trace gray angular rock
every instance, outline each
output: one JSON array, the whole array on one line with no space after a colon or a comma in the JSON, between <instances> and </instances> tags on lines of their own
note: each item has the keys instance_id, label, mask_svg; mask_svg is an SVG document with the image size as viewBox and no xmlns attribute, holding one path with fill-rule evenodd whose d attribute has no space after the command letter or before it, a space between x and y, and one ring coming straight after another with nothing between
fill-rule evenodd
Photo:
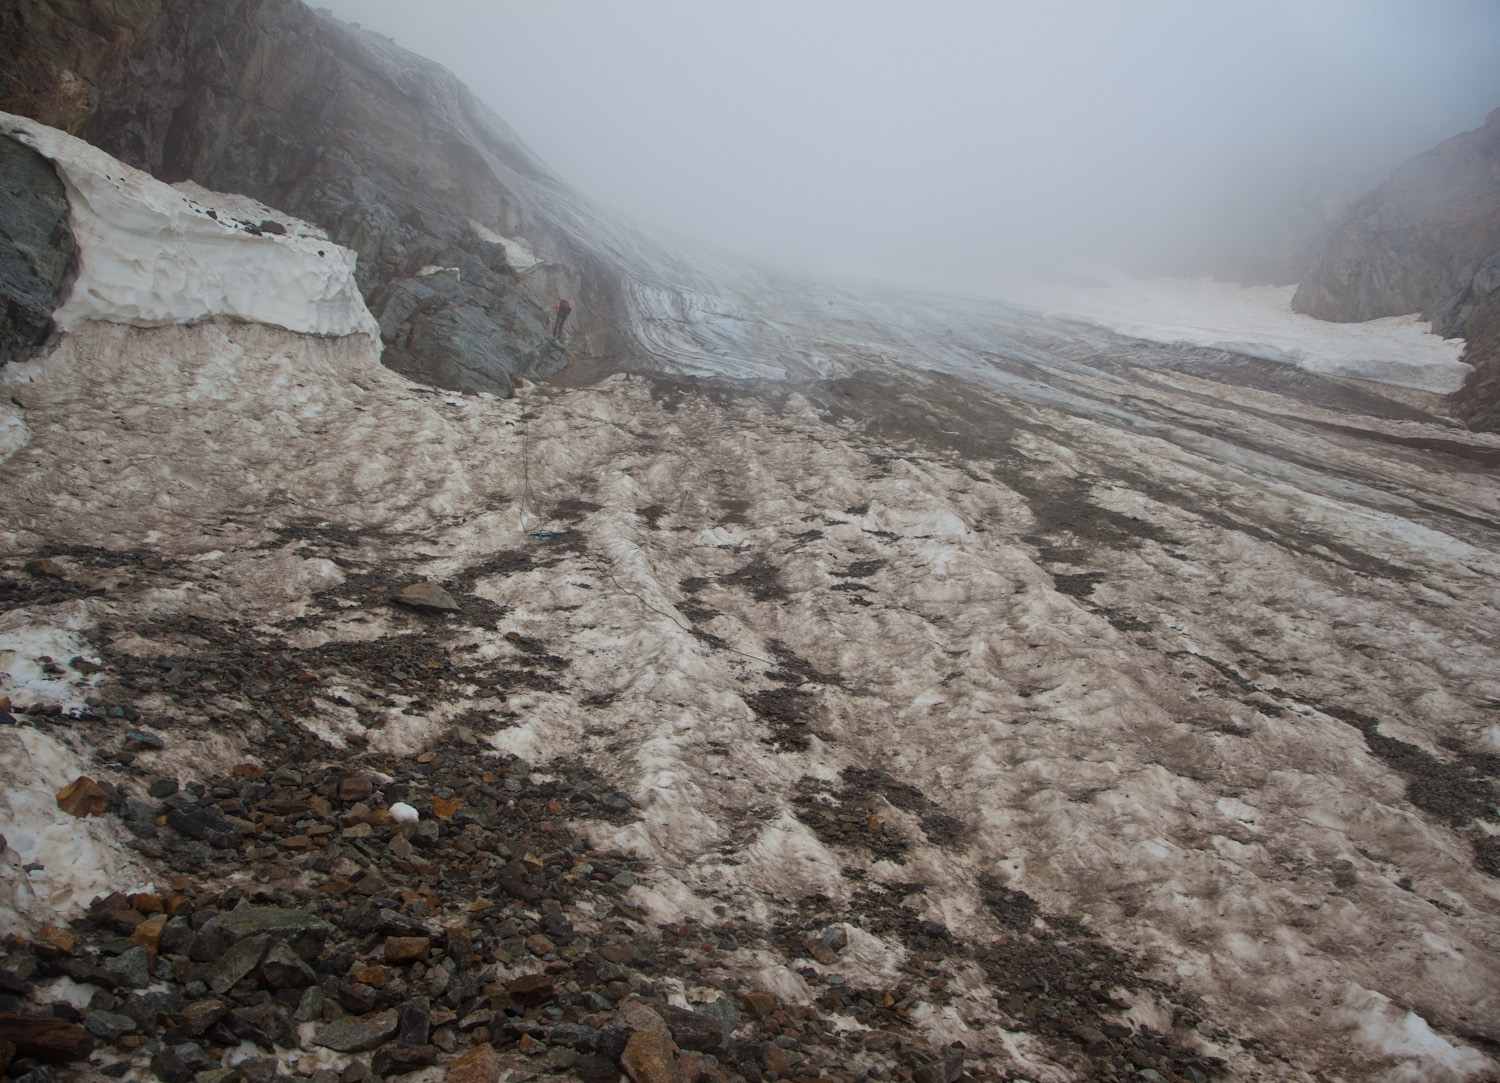
<instances>
[{"instance_id":1,"label":"gray angular rock","mask_svg":"<svg viewBox=\"0 0 1500 1083\"><path fill-rule=\"evenodd\" d=\"M398 1022L397 1014L393 1011L387 1011L360 1018L348 1018L335 1021L318 1032L314 1039L316 1045L339 1052L352 1053L363 1052L373 1049L396 1033Z\"/></svg>"},{"instance_id":2,"label":"gray angular rock","mask_svg":"<svg viewBox=\"0 0 1500 1083\"><path fill-rule=\"evenodd\" d=\"M232 1030L239 1036L256 1042L264 1048L268 1045L295 1047L298 1043L297 1026L283 1005L275 1001L265 1003L241 1006L232 1009L230 1013Z\"/></svg>"},{"instance_id":3,"label":"gray angular rock","mask_svg":"<svg viewBox=\"0 0 1500 1083\"><path fill-rule=\"evenodd\" d=\"M660 1008L657 1013L667 1025L673 1040L681 1048L715 1055L724 1052L723 1031L718 1021L699 1012L666 1005Z\"/></svg>"},{"instance_id":4,"label":"gray angular rock","mask_svg":"<svg viewBox=\"0 0 1500 1083\"><path fill-rule=\"evenodd\" d=\"M141 948L134 946L119 955L105 960L104 967L120 984L136 988L143 988L149 984L151 979L148 954Z\"/></svg>"},{"instance_id":5,"label":"gray angular rock","mask_svg":"<svg viewBox=\"0 0 1500 1083\"><path fill-rule=\"evenodd\" d=\"M294 1013L293 1018L300 1023L316 1022L322 1019L325 999L322 989L316 985L311 985L304 992Z\"/></svg>"},{"instance_id":6,"label":"gray angular rock","mask_svg":"<svg viewBox=\"0 0 1500 1083\"><path fill-rule=\"evenodd\" d=\"M315 983L318 978L311 967L287 945L279 941L271 944L259 966L260 973L268 985L278 989L305 988Z\"/></svg>"},{"instance_id":7,"label":"gray angular rock","mask_svg":"<svg viewBox=\"0 0 1500 1083\"><path fill-rule=\"evenodd\" d=\"M708 1003L695 1005L692 1010L696 1013L710 1020L719 1027L723 1042L728 1043L731 1034L740 1021L741 1013L727 996Z\"/></svg>"},{"instance_id":8,"label":"gray angular rock","mask_svg":"<svg viewBox=\"0 0 1500 1083\"><path fill-rule=\"evenodd\" d=\"M179 832L221 849L236 846L240 843L242 836L240 830L222 817L196 805L185 805L171 810L167 813L167 824Z\"/></svg>"},{"instance_id":9,"label":"gray angular rock","mask_svg":"<svg viewBox=\"0 0 1500 1083\"><path fill-rule=\"evenodd\" d=\"M93 1011L84 1018L84 1028L95 1036L107 1041L113 1041L136 1030L137 1022L128 1015L102 1011Z\"/></svg>"},{"instance_id":10,"label":"gray angular rock","mask_svg":"<svg viewBox=\"0 0 1500 1083\"><path fill-rule=\"evenodd\" d=\"M29 357L47 338L51 329L51 315L63 297L76 255L76 244L68 224L68 205L63 185L50 162L12 138L0 134L0 365Z\"/></svg>"},{"instance_id":11,"label":"gray angular rock","mask_svg":"<svg viewBox=\"0 0 1500 1083\"><path fill-rule=\"evenodd\" d=\"M234 944L246 937L264 934L274 941L285 944L304 960L316 959L333 928L327 921L301 911L276 907L248 907L213 916L200 930L192 948L192 956L196 961L215 961Z\"/></svg>"},{"instance_id":12,"label":"gray angular rock","mask_svg":"<svg viewBox=\"0 0 1500 1083\"><path fill-rule=\"evenodd\" d=\"M259 965L271 943L271 939L267 934L242 938L226 951L216 962L213 973L208 980L208 985L214 992L223 994L248 975Z\"/></svg>"}]
</instances>

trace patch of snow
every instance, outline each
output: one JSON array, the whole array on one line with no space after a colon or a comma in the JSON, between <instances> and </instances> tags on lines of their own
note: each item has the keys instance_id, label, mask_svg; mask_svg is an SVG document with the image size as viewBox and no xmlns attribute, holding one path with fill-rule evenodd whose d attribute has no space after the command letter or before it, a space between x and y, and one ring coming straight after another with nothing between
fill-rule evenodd
<instances>
[{"instance_id":1,"label":"patch of snow","mask_svg":"<svg viewBox=\"0 0 1500 1083\"><path fill-rule=\"evenodd\" d=\"M695 547L724 549L735 551L741 551L750 547L752 543L745 531L729 527L715 527L699 532L694 538L692 543Z\"/></svg>"},{"instance_id":2,"label":"patch of snow","mask_svg":"<svg viewBox=\"0 0 1500 1083\"><path fill-rule=\"evenodd\" d=\"M124 829L115 817L76 818L57 807L56 793L88 770L79 756L56 735L28 726L0 729L0 776L8 783L0 789L0 829L9 847L0 864L0 922L10 929L71 918L98 894L150 890L149 876L140 869L125 846ZM28 871L25 865L41 866Z\"/></svg>"},{"instance_id":3,"label":"patch of snow","mask_svg":"<svg viewBox=\"0 0 1500 1083\"><path fill-rule=\"evenodd\" d=\"M1096 285L1048 283L997 283L981 288L985 294L1036 308L1050 317L1098 327L1143 340L1221 350L1282 363L1330 376L1355 378L1438 394L1455 392L1474 369L1460 360L1465 343L1442 338L1417 316L1388 317L1361 323L1331 323L1291 311L1296 286L1243 286L1207 279L1137 279L1114 273Z\"/></svg>"},{"instance_id":4,"label":"patch of snow","mask_svg":"<svg viewBox=\"0 0 1500 1083\"><path fill-rule=\"evenodd\" d=\"M417 809L407 803L398 801L390 806L388 812L397 823L419 822L420 814Z\"/></svg>"},{"instance_id":5,"label":"patch of snow","mask_svg":"<svg viewBox=\"0 0 1500 1083\"><path fill-rule=\"evenodd\" d=\"M24 610L13 610L0 617L0 696L8 697L17 707L34 703L56 705L67 712L84 708L84 696L98 684L98 677L83 675L68 664L74 657L82 657L97 664L100 660L79 632L88 623L80 608L75 610L61 625L35 622ZM45 658L63 669L61 674L47 673Z\"/></svg>"},{"instance_id":6,"label":"patch of snow","mask_svg":"<svg viewBox=\"0 0 1500 1083\"><path fill-rule=\"evenodd\" d=\"M1385 1083L1459 1083L1490 1078L1494 1063L1472 1048L1455 1046L1433 1031L1426 1020L1413 1011L1403 1009L1381 994L1357 986L1352 988L1332 1015L1333 1021L1349 1028L1353 1039L1373 1051L1388 1063L1373 1078Z\"/></svg>"},{"instance_id":7,"label":"patch of snow","mask_svg":"<svg viewBox=\"0 0 1500 1083\"><path fill-rule=\"evenodd\" d=\"M296 332L340 336L362 334L379 343L379 327L365 305L354 278L355 254L320 238L314 228L254 204L250 214L293 223L285 235L258 232L261 218L236 219L248 206L243 196L222 199L200 188L176 189L115 159L80 139L23 117L0 112L0 129L54 162L68 194L70 223L78 245L78 271L71 293L53 315L58 328L69 331L92 319L148 326L195 322L219 316L280 326Z\"/></svg>"},{"instance_id":8,"label":"patch of snow","mask_svg":"<svg viewBox=\"0 0 1500 1083\"><path fill-rule=\"evenodd\" d=\"M490 229L474 219L470 219L469 224L482 239L490 243L502 246L505 250L507 263L518 272L524 273L543 263L524 241L502 235Z\"/></svg>"},{"instance_id":9,"label":"patch of snow","mask_svg":"<svg viewBox=\"0 0 1500 1083\"><path fill-rule=\"evenodd\" d=\"M8 398L0 404L0 461L4 461L27 443L32 436L25 421L23 410Z\"/></svg>"}]
</instances>

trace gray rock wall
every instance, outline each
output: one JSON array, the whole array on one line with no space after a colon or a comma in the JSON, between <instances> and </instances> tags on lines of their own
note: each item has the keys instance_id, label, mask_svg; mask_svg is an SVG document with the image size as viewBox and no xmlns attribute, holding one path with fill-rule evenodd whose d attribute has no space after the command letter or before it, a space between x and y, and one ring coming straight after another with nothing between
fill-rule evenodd
<instances>
[{"instance_id":1,"label":"gray rock wall","mask_svg":"<svg viewBox=\"0 0 1500 1083\"><path fill-rule=\"evenodd\" d=\"M1500 109L1491 112L1482 128L1456 136L1399 168L1385 183L1354 204L1323 248L1293 298L1293 309L1325 320L1352 322L1417 312L1433 322L1438 333L1469 340L1465 358L1477 371L1454 399L1455 408L1477 428L1500 428Z\"/></svg>"},{"instance_id":2,"label":"gray rock wall","mask_svg":"<svg viewBox=\"0 0 1500 1083\"><path fill-rule=\"evenodd\" d=\"M0 365L27 357L48 338L52 327L51 315L64 296L75 263L76 245L68 223L68 204L64 187L50 162L26 146L0 134L0 299L4 302L0 320Z\"/></svg>"},{"instance_id":3,"label":"gray rock wall","mask_svg":"<svg viewBox=\"0 0 1500 1083\"><path fill-rule=\"evenodd\" d=\"M318 224L359 255L359 283L381 327L387 365L449 388L508 392L512 376L553 373L568 360L550 335L551 306L558 291L569 290L579 327L571 341L575 357L603 351L612 295L607 273L575 239L548 218L547 204L566 189L447 71L371 34L316 14L297 0L21 0L0 22L0 106L63 126L119 158L169 181L191 179L212 189L240 192ZM503 246L485 241L470 225L471 218L498 232L522 236L548 263L523 279L507 263Z\"/></svg>"}]
</instances>

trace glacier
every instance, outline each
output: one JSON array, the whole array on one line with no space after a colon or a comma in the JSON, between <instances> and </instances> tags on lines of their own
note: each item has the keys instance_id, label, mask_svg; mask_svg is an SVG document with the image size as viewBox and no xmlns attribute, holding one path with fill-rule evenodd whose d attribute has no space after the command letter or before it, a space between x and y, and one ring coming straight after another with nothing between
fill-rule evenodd
<instances>
[{"instance_id":1,"label":"glacier","mask_svg":"<svg viewBox=\"0 0 1500 1083\"><path fill-rule=\"evenodd\" d=\"M573 387L522 382L515 398L445 393L387 370L352 276L353 256L283 215L284 235L254 234L263 210L238 198L163 186L30 121L4 124L57 163L68 184L84 259L54 348L0 374L28 435L0 463L0 562L19 585L28 559L49 552L64 576L0 613L0 695L33 710L0 731L5 833L16 851L0 899L8 929L79 911L92 891L149 885L150 870L115 820L71 821L46 801L76 771L128 780L211 777L253 758L270 724L259 699L211 675L130 691L121 681L129 659L178 661L258 643L299 666L326 647L424 639L479 669L513 670L536 643L566 661L554 683L506 690L458 678L437 695L379 688L365 671L326 665L295 713L333 763L380 751L411 758L460 725L538 767L579 759L624 787L640 814L628 823L578 823L598 847L634 855L648 871L624 893L647 929L729 911L769 926L813 897L850 910L872 884L977 946L1012 936L985 899L996 882L1035 901L1043 932L1072 931L1134 957L1156 985L1118 992L1124 1018L1220 1059L1236 1079L1482 1080L1496 1071L1500 882L1477 861L1495 814L1436 811L1417 783L1455 794L1487 767L1500 695L1500 438L1468 432L1399 397L1217 346L1155 343L989 299L917 293L884 283L795 284L615 226L605 231L632 275L629 368ZM946 1004L913 1004L912 1028L996 1078L1079 1079L1077 1049L1029 1031L993 977L972 962L958 968ZM759 948L726 953L737 974L800 1005L837 980L894 986L917 958L907 943L849 922L850 947L831 965ZM880 856L818 828L850 771L885 771L955 823L942 832L909 807L883 811L900 850ZM120 769L106 764L126 723L91 708L128 697L167 739ZM450 619L391 606L378 588L418 577L448 585L464 608ZM105 672L51 674L39 660L79 653ZM698 988L667 974L663 995L690 1004ZM802 715L777 724L763 706L792 697ZM287 880L311 885L315 869L286 856ZM860 1070L893 1073L899 1062L870 1051ZM1213 1025L1184 1021L1187 997Z\"/></svg>"}]
</instances>

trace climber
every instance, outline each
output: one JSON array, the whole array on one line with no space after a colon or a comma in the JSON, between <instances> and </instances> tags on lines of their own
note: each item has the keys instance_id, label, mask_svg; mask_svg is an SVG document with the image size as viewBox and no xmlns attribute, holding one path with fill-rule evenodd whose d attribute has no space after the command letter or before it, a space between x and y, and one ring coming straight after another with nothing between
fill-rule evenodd
<instances>
[{"instance_id":1,"label":"climber","mask_svg":"<svg viewBox=\"0 0 1500 1083\"><path fill-rule=\"evenodd\" d=\"M564 325L571 311L571 307L569 303L566 299L561 299L556 308L556 317L553 332L554 337L561 338Z\"/></svg>"}]
</instances>

